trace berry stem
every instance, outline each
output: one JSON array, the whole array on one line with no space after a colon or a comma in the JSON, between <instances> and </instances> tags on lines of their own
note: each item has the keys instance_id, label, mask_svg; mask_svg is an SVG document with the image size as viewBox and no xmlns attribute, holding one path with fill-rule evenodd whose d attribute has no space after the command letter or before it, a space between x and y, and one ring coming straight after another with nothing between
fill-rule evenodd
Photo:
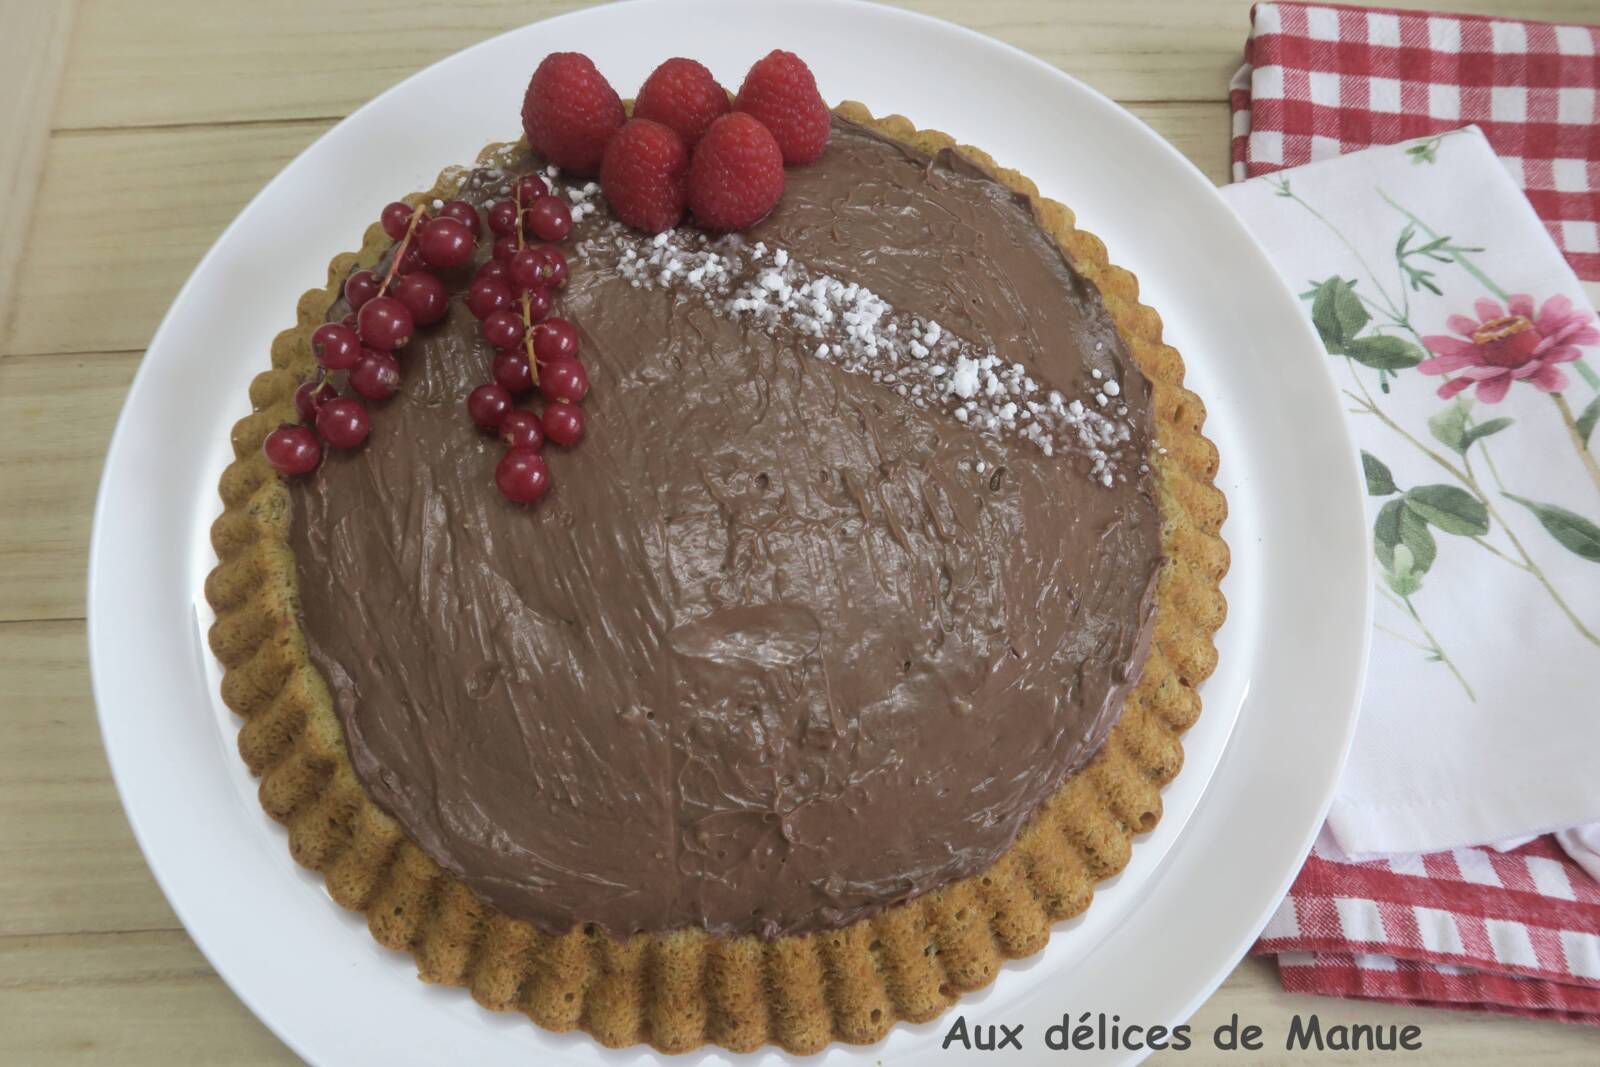
<instances>
[{"instance_id":1,"label":"berry stem","mask_svg":"<svg viewBox=\"0 0 1600 1067\"><path fill-rule=\"evenodd\" d=\"M420 222L427 216L423 208L419 203L413 211L407 225L407 229L402 237L395 245L391 261L380 286L379 296L388 294L393 281L397 275L399 266Z\"/></svg>"},{"instance_id":2,"label":"berry stem","mask_svg":"<svg viewBox=\"0 0 1600 1067\"><path fill-rule=\"evenodd\" d=\"M524 325L523 342L531 373L532 383L537 389L539 382L538 362L534 348L534 326L531 320L530 305L530 297L528 293L523 293L520 298L520 303Z\"/></svg>"},{"instance_id":3,"label":"berry stem","mask_svg":"<svg viewBox=\"0 0 1600 1067\"><path fill-rule=\"evenodd\" d=\"M531 317L530 296L526 291L520 295L519 302L524 327L523 343L531 374L532 385L537 389L539 382L538 364L533 344L534 324ZM515 231L518 251L526 247L523 220L523 204L520 178L513 186L513 198L516 206L517 220Z\"/></svg>"}]
</instances>

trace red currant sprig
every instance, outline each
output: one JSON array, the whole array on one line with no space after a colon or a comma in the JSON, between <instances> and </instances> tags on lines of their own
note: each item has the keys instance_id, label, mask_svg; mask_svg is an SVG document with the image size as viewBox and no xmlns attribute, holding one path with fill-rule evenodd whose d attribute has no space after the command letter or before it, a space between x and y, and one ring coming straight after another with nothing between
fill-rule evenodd
<instances>
[{"instance_id":1,"label":"red currant sprig","mask_svg":"<svg viewBox=\"0 0 1600 1067\"><path fill-rule=\"evenodd\" d=\"M396 200L379 214L383 230L396 241L385 276L381 280L370 270L356 271L346 281L343 292L352 312L341 322L323 324L312 335L312 346L321 370L316 380L303 383L295 393L295 406L302 425L284 424L268 435L262 448L270 464L284 475L295 476L312 472L322 459L323 445L346 449L360 447L370 434L370 414L358 398L340 395L329 374L344 371L349 389L369 400L384 400L399 390L402 370L394 352L409 341L417 325L430 325L442 319L448 310L448 292L438 277L423 266L447 269L463 265L474 253L479 227L477 210L465 201L455 200L443 205L437 217L430 218L425 210Z\"/></svg>"},{"instance_id":2,"label":"red currant sprig","mask_svg":"<svg viewBox=\"0 0 1600 1067\"><path fill-rule=\"evenodd\" d=\"M570 447L584 436L584 414L578 404L589 391L588 375L577 359L578 333L566 319L550 317L555 292L565 285L569 269L564 254L549 244L529 245L529 234L545 242L562 241L572 232L571 209L536 174L519 177L511 199L491 203L486 212L489 227L496 236L493 258L481 266L468 291L465 303L481 322L485 338L497 351L492 363L493 380L474 389L466 399L468 415L481 430L496 433L508 447L495 469L496 486L509 501L531 505L547 493L552 480L541 450L547 440ZM515 407L518 398L537 392L543 397L543 414Z\"/></svg>"}]
</instances>

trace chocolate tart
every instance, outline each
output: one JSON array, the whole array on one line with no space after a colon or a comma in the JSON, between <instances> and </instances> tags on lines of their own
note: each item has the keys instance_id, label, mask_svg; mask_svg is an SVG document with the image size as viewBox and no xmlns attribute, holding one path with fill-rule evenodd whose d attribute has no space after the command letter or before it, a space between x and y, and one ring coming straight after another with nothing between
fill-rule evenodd
<instances>
[{"instance_id":1,"label":"chocolate tart","mask_svg":"<svg viewBox=\"0 0 1600 1067\"><path fill-rule=\"evenodd\" d=\"M786 202L739 247L772 257L762 238L812 250L832 273L896 293L930 293L971 322L1006 322L1049 370L1064 343L1104 417L1052 395L1036 421L1100 428L1055 456L1004 392L1040 368L958 362L869 378L814 321L774 324L702 280L728 265L692 243L681 250L580 225L568 314L590 338L596 410L588 442L551 460L558 489L531 513L494 499L492 453L460 411L476 333L446 325L420 356L408 348L405 392L375 413L374 440L300 484L280 480L260 453L265 434L294 415L293 392L314 370L309 334L342 311L342 280L385 259L393 244L374 224L360 252L337 256L250 388L253 413L236 424L212 539L220 562L207 581L224 700L243 720L238 745L294 855L388 947L413 953L423 980L468 988L481 1005L620 1046L818 1049L881 1039L897 1019L925 1021L994 978L1001 961L1038 952L1056 922L1081 912L1161 814L1160 788L1177 773L1226 608L1218 585L1228 566L1215 448L1201 433L1205 412L1135 281L1063 207L980 151L847 102L835 114L839 174L794 172ZM494 146L409 201L490 195L495 181L539 164L522 144ZM913 219L914 231L849 258L853 225ZM992 271L992 287L939 286L938 271ZM971 377L955 395L916 385L957 370ZM930 347L951 343L921 318L902 322ZM948 613L932 624L892 607L914 601ZM873 165L900 175L867 204ZM771 266L745 272L775 292L788 285ZM1015 431L1008 442L955 423L956 418Z\"/></svg>"}]
</instances>

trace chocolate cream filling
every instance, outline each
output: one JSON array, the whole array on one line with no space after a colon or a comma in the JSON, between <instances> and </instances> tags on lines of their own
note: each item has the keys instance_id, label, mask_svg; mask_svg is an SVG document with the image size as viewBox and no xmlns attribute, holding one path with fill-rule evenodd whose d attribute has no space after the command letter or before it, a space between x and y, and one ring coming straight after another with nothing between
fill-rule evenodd
<instances>
[{"instance_id":1,"label":"chocolate cream filling","mask_svg":"<svg viewBox=\"0 0 1600 1067\"><path fill-rule=\"evenodd\" d=\"M816 275L865 286L895 310L1022 367L1038 387L1118 415L1126 430L1117 465L954 418L951 404L912 404L893 383L816 356L817 344L844 340L842 322L815 335L758 326L695 286L641 286L620 252L658 247L614 223L599 197L566 246L572 274L556 310L577 325L590 380L587 437L574 449L546 449L555 489L531 510L506 503L492 484L501 446L470 425L463 398L489 376L490 350L461 300L402 349L403 391L374 410L371 440L294 484L292 537L306 640L331 690L359 780L423 850L490 904L552 932L591 922L618 936L686 927L767 937L840 927L994 864L1034 813L1104 742L1148 653L1161 548L1159 516L1145 459L1151 445L1150 395L1092 285L1074 271L1022 199L949 151L929 159L842 119L822 160L788 172L786 196L768 221L722 248L765 246ZM462 196L481 206L538 162L524 151L472 172ZM471 268L444 277L461 294Z\"/></svg>"}]
</instances>

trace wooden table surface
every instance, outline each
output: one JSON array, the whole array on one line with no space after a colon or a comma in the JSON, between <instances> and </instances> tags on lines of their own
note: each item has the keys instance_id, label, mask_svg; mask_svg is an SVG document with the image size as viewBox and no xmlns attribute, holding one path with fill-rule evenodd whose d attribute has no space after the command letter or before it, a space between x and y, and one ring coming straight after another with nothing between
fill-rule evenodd
<instances>
[{"instance_id":1,"label":"wooden table surface","mask_svg":"<svg viewBox=\"0 0 1600 1067\"><path fill-rule=\"evenodd\" d=\"M121 811L101 747L86 670L83 614L86 545L104 448L142 351L177 288L224 226L265 181L340 117L385 88L440 57L506 29L581 5L565 0L297 0L268 3L207 0L0 0L0 189L9 208L0 218L0 742L0 1063L100 1062L131 1066L177 1062L282 1064L295 1058L228 990L193 946L150 876ZM1248 27L1248 0L924 0L910 5L1014 43L1112 95L1184 151L1213 181L1226 181L1229 127L1226 89ZM1237 1014L1281 1034L1293 1012L1317 1011L1325 1021L1420 1022L1425 1051L1400 1057L1412 1062L1594 1062L1600 1045L1592 1029L1282 994L1271 962L1246 959L1194 1020L1197 1032ZM1465 8L1560 21L1593 20L1596 0L1437 0ZM1305 1063L1341 1062L1327 1053L1302 1055ZM1260 1062L1289 1062L1270 1050Z\"/></svg>"}]
</instances>

